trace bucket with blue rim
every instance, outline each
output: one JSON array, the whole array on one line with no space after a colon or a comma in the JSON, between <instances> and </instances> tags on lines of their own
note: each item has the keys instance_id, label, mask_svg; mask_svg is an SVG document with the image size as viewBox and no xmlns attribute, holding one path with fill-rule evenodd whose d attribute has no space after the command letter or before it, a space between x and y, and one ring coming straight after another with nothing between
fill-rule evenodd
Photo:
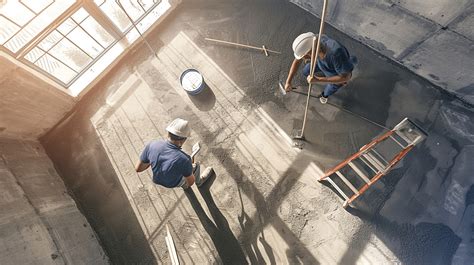
<instances>
[{"instance_id":1,"label":"bucket with blue rim","mask_svg":"<svg viewBox=\"0 0 474 265\"><path fill-rule=\"evenodd\" d=\"M187 69L181 74L180 79L180 83L183 88L188 94L193 95L197 95L203 91L205 87L205 83L203 79L203 77L199 71L195 69Z\"/></svg>"}]
</instances>

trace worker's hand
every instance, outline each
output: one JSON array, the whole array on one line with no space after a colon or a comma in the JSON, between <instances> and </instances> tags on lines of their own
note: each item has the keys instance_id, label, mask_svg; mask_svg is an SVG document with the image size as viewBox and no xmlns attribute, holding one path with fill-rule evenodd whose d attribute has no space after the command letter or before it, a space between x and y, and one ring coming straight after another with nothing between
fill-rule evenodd
<instances>
[{"instance_id":1,"label":"worker's hand","mask_svg":"<svg viewBox=\"0 0 474 265\"><path fill-rule=\"evenodd\" d=\"M286 83L285 86L285 91L288 92L289 92L293 89L290 83Z\"/></svg>"},{"instance_id":2,"label":"worker's hand","mask_svg":"<svg viewBox=\"0 0 474 265\"><path fill-rule=\"evenodd\" d=\"M308 84L310 83L314 83L318 81L321 81L322 79L320 77L316 76L311 77L309 74L307 78Z\"/></svg>"}]
</instances>

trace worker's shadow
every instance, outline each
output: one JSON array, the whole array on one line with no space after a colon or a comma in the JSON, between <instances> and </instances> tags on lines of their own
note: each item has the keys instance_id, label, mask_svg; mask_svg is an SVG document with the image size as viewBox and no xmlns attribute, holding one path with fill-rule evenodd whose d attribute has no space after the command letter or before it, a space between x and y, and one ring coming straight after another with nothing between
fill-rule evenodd
<instances>
[{"instance_id":1,"label":"worker's shadow","mask_svg":"<svg viewBox=\"0 0 474 265\"><path fill-rule=\"evenodd\" d=\"M208 233L224 265L225 264L248 264L244 253L238 241L229 226L227 220L216 205L210 192L210 188L217 175L213 174L210 178L199 190L200 193L206 204L214 222L208 217L197 198L194 192L191 188L185 190L185 193L197 215L207 233Z\"/></svg>"},{"instance_id":2,"label":"worker's shadow","mask_svg":"<svg viewBox=\"0 0 474 265\"><path fill-rule=\"evenodd\" d=\"M272 248L268 242L267 242L263 231L264 227L263 217L259 214L259 218L254 221L250 217L245 211L244 205L240 189L239 187L238 192L241 205L241 213L238 217L239 223L243 232L244 241L243 245L245 252L249 258L251 264L267 264L261 252L257 239L258 238L263 248L268 259L270 264L277 264ZM261 233L258 237L253 234L249 234L249 232L253 232L252 228L258 226Z\"/></svg>"},{"instance_id":3,"label":"worker's shadow","mask_svg":"<svg viewBox=\"0 0 474 265\"><path fill-rule=\"evenodd\" d=\"M193 103L199 110L203 111L207 111L211 110L214 106L216 101L216 98L214 93L210 87L205 83L204 84L204 89L199 94L195 95L191 95L187 94Z\"/></svg>"}]
</instances>

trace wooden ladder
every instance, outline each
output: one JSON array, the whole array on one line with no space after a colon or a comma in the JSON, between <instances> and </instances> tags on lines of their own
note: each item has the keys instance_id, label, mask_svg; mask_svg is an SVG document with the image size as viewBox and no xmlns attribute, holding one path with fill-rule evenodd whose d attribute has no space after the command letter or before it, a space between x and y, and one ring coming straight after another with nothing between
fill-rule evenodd
<instances>
[{"instance_id":1,"label":"wooden ladder","mask_svg":"<svg viewBox=\"0 0 474 265\"><path fill-rule=\"evenodd\" d=\"M346 159L333 168L325 172L326 173L317 180L320 181L327 180L340 194L345 200L343 206L345 208L366 191L383 176L387 174L413 147L425 139L428 135L425 131L407 118L405 118L391 130L377 137L367 144L361 147L359 151ZM387 159L385 155L380 152L376 148L386 141L391 141L398 149L391 159ZM358 176L350 181L349 176ZM336 178L338 178L340 185L336 184ZM358 185L353 182L361 183ZM343 172L350 172L343 174Z\"/></svg>"}]
</instances>

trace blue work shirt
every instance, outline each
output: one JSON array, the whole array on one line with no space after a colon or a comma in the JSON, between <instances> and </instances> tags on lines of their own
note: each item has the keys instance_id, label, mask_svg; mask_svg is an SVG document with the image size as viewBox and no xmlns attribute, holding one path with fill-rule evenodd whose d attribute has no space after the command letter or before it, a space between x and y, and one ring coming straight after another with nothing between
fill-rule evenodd
<instances>
[{"instance_id":1,"label":"blue work shirt","mask_svg":"<svg viewBox=\"0 0 474 265\"><path fill-rule=\"evenodd\" d=\"M322 71L326 77L328 77L340 75L350 73L353 71L355 64L357 60L355 57L351 57L349 53L346 48L336 41L330 38L323 34L321 37L321 43L326 49L326 53L324 59L317 59L318 66L318 70Z\"/></svg>"},{"instance_id":2,"label":"blue work shirt","mask_svg":"<svg viewBox=\"0 0 474 265\"><path fill-rule=\"evenodd\" d=\"M153 141L146 145L146 146L139 159L144 163L150 163L153 174L153 182L161 185L165 187L172 188L177 186L181 180L182 177L189 177L192 173L192 164L190 156L183 152L181 148L168 141L159 140L161 141Z\"/></svg>"}]
</instances>

